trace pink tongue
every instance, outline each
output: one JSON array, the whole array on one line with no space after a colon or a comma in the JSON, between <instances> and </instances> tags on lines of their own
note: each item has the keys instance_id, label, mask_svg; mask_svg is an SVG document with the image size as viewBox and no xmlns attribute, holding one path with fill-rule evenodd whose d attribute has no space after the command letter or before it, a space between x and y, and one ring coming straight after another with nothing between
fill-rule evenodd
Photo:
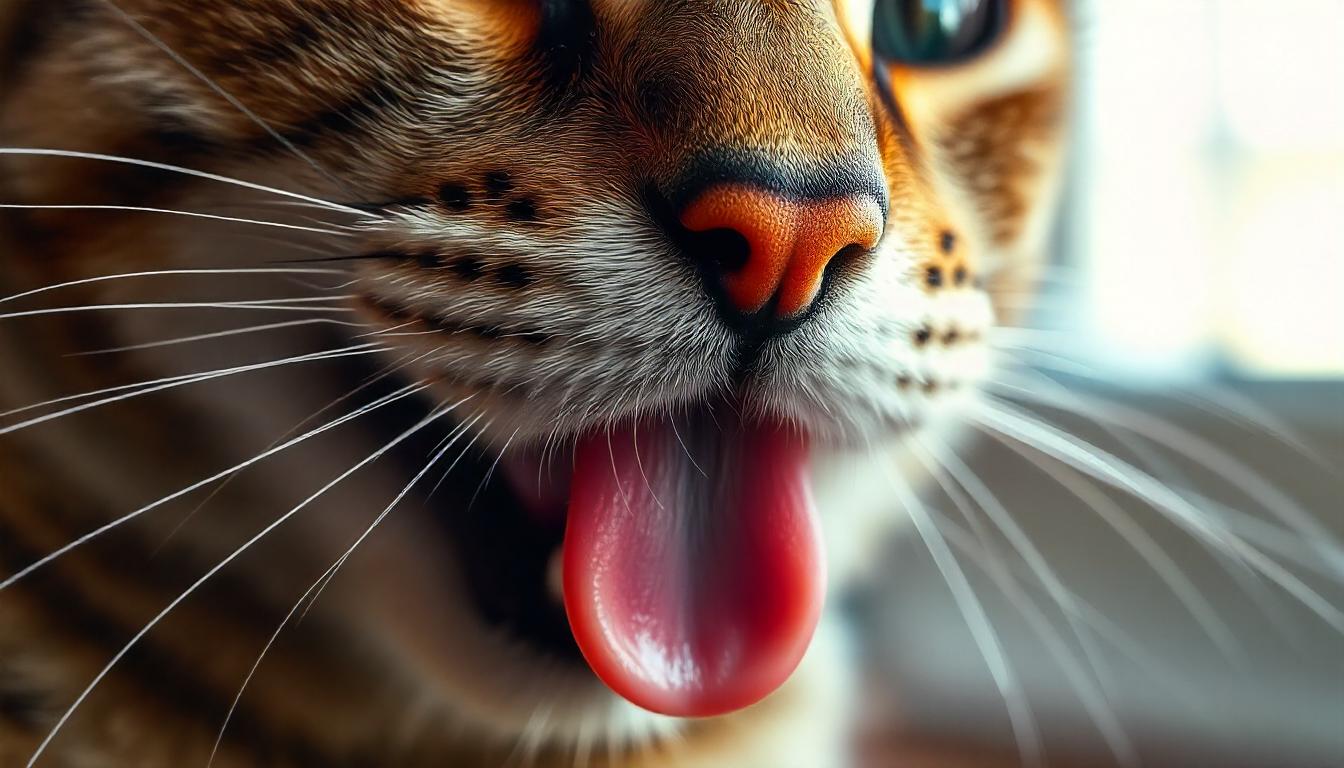
<instances>
[{"instance_id":1,"label":"pink tongue","mask_svg":"<svg viewBox=\"0 0 1344 768\"><path fill-rule=\"evenodd\" d=\"M779 687L798 664L814 632L823 599L825 577L822 548L807 477L806 444L779 426L713 423L707 416L694 420L644 422L580 441L572 480L563 553L565 606L577 644L595 673L617 693L645 709L675 716L713 716L751 705Z\"/></svg>"}]
</instances>

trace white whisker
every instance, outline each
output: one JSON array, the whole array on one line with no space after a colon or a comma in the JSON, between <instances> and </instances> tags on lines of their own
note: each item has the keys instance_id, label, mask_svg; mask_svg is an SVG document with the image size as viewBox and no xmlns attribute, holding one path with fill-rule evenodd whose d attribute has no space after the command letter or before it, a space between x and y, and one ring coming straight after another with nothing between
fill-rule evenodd
<instances>
[{"instance_id":1,"label":"white whisker","mask_svg":"<svg viewBox=\"0 0 1344 768\"><path fill-rule=\"evenodd\" d=\"M0 320L74 313L101 311L170 309L217 309L263 311L285 311L327 313L349 313L355 311L347 307L331 307L311 306L318 303L348 300L354 296L226 302L162 302L115 304L99 304L31 310L0 314Z\"/></svg>"},{"instance_id":2,"label":"white whisker","mask_svg":"<svg viewBox=\"0 0 1344 768\"><path fill-rule=\"evenodd\" d=\"M73 159L82 159L128 165L175 173L311 203L330 210L340 211L364 218L371 216L367 211L290 191L211 173L148 160L95 153L61 149L0 147L0 155L59 157Z\"/></svg>"},{"instance_id":3,"label":"white whisker","mask_svg":"<svg viewBox=\"0 0 1344 768\"><path fill-rule=\"evenodd\" d=\"M111 0L104 0L105 4L121 17L127 25L213 91L290 152L322 176L338 186L345 188L345 183L322 167L311 157L283 136L219 84L170 47L167 43L143 26L133 17Z\"/></svg>"},{"instance_id":4,"label":"white whisker","mask_svg":"<svg viewBox=\"0 0 1344 768\"><path fill-rule=\"evenodd\" d=\"M1008 661L997 633L969 581L924 506L907 485L889 471L885 475L899 501L909 514L945 582L951 591L955 602L979 649L994 682L1005 702L1023 764L1035 766L1043 764L1041 737L1028 701Z\"/></svg>"},{"instance_id":5,"label":"white whisker","mask_svg":"<svg viewBox=\"0 0 1344 768\"><path fill-rule=\"evenodd\" d=\"M1211 471L1258 503L1266 510L1300 534L1335 572L1337 578L1344 579L1344 549L1329 530L1250 466L1201 437L1141 411L1076 393L1081 408L1071 409L1060 403L1036 398L1041 404L1067 411L1087 414L1091 419L1102 418L1115 427L1135 434L1167 447Z\"/></svg>"},{"instance_id":6,"label":"white whisker","mask_svg":"<svg viewBox=\"0 0 1344 768\"><path fill-rule=\"evenodd\" d=\"M32 768L55 737L82 703L123 657L143 639L151 630L201 586L226 567L247 550L326 492L365 466L380 458L393 448L446 412L442 409L438 409L360 461L273 521L225 557L183 591L132 636L95 676L60 717L27 761L27 768Z\"/></svg>"},{"instance_id":7,"label":"white whisker","mask_svg":"<svg viewBox=\"0 0 1344 768\"><path fill-rule=\"evenodd\" d=\"M268 653L284 629L305 604L304 613L308 611L348 558L379 524L404 498L411 490L446 453L457 439L450 435L433 454L422 470L408 483L353 543L308 588L293 605L269 638L246 675L227 711L217 735L206 768L212 767L228 726L248 686ZM470 396L450 405L435 409L430 418L435 419L450 412L470 399ZM464 424L454 432L460 436L469 426Z\"/></svg>"},{"instance_id":8,"label":"white whisker","mask_svg":"<svg viewBox=\"0 0 1344 768\"><path fill-rule=\"evenodd\" d=\"M0 581L0 592L66 554L100 537L106 533L165 504L182 497L313 437L380 408L385 405L410 396L428 388L426 384L411 384L358 409L301 435L264 451L246 460L143 506L78 537Z\"/></svg>"},{"instance_id":9,"label":"white whisker","mask_svg":"<svg viewBox=\"0 0 1344 768\"><path fill-rule=\"evenodd\" d=\"M147 277L170 276L222 276L272 274L315 274L346 275L345 271L328 268L276 268L224 268L202 269L175 269L143 271L91 277L49 285L8 296L0 297L0 304L6 303L66 288L117 280Z\"/></svg>"},{"instance_id":10,"label":"white whisker","mask_svg":"<svg viewBox=\"0 0 1344 768\"><path fill-rule=\"evenodd\" d=\"M1105 640L1131 661L1151 674L1156 681L1164 681L1167 676L1162 670L1162 662L1143 649L1140 643L1122 627L1107 617L1105 613L1074 592L1066 589L1068 604L1059 606L1062 610L1075 612L1076 617L1090 627L1095 635ZM935 510L929 510L937 524L950 544L968 556L968 561L986 574L989 566L981 564L991 555L977 537L953 520ZM1025 563L1016 564L1011 562L1003 563L1009 574L1013 575L1019 584L1045 591L1045 587L1031 574Z\"/></svg>"},{"instance_id":11,"label":"white whisker","mask_svg":"<svg viewBox=\"0 0 1344 768\"><path fill-rule=\"evenodd\" d=\"M95 356L173 346L201 341L214 340L275 330L316 325L331 325L352 328L365 328L363 323L344 321L327 318L315 318L258 325L216 332L191 335L138 344L106 348L70 354L69 357L80 357Z\"/></svg>"},{"instance_id":12,"label":"white whisker","mask_svg":"<svg viewBox=\"0 0 1344 768\"><path fill-rule=\"evenodd\" d=\"M1162 475L1161 479L1174 490L1184 483L1182 475L1139 438L1144 435L1133 434L1092 413L1098 409L1082 402L1081 397L1050 377L1032 370L1034 379L1056 391L1062 402L1056 403L1044 400L1033 388L1014 388L1032 402L1083 417L1132 453L1146 468ZM1003 442L1005 446L1027 459L1058 482L1071 488L1076 496L1085 501L1083 492L1098 497L1098 502L1092 505L1093 510L1104 515L1103 519L1125 538L1132 547L1144 546L1147 552L1140 551L1160 575L1165 572L1183 578L1183 573L1142 528L1134 524L1127 514L1084 480L1070 484L1071 477L1058 475L1053 467L1027 454L1012 442ZM1211 555L1217 564L1241 589L1272 624L1287 636L1275 603L1269 599L1259 574L1243 559L1197 536L1194 540ZM1242 654L1233 634L1229 631L1210 636L1230 659L1240 664ZM1195 613L1187 597L1182 599L1207 632L1210 627L1225 629L1223 623L1209 624L1207 619L1217 617L1210 606L1201 613ZM1206 499L1186 490L1182 492L1207 509ZM1191 583L1185 586L1190 596L1200 597ZM1166 562L1155 560L1154 556L1163 558ZM1001 436L990 434L1001 441Z\"/></svg>"},{"instance_id":13,"label":"white whisker","mask_svg":"<svg viewBox=\"0 0 1344 768\"><path fill-rule=\"evenodd\" d=\"M336 406L376 383L392 375L414 361L407 362L412 356L408 353L372 375L349 392L332 400L296 424L265 447L269 449L301 430L305 425L311 423ZM179 521L157 546L155 553L164 546L204 508L245 470L241 469L229 476Z\"/></svg>"},{"instance_id":14,"label":"white whisker","mask_svg":"<svg viewBox=\"0 0 1344 768\"><path fill-rule=\"evenodd\" d=\"M1068 648L1033 601L1020 590L998 557L986 559L987 572L1047 646L1074 688L1080 700L1118 761L1126 765L1136 764L1133 745L1107 700L1103 687L1106 676L1101 655L1076 617L1078 610L1072 603L1071 595L1027 535L978 476L950 450L937 455L917 449L915 454L925 462L937 482L988 549L988 537L984 535L966 496L970 496L1013 547L1061 610L1091 669L1092 676L1088 677L1076 663ZM942 466L965 494L948 482L938 464Z\"/></svg>"},{"instance_id":15,"label":"white whisker","mask_svg":"<svg viewBox=\"0 0 1344 768\"><path fill-rule=\"evenodd\" d=\"M0 203L0 209L45 210L111 211L168 215L230 223L236 223L307 232L343 237L351 237L354 233L334 229L269 221L201 212L143 206L109 205L47 205Z\"/></svg>"},{"instance_id":16,"label":"white whisker","mask_svg":"<svg viewBox=\"0 0 1344 768\"><path fill-rule=\"evenodd\" d=\"M62 396L0 412L0 419L27 412L68 402L107 395L112 393L129 391L171 382L181 382L220 372L227 369L217 369L210 371L176 375L157 379L112 386L96 390ZM74 353L74 356L100 354L106 352L122 351L118 349L113 349L82 353ZM327 322L340 322L336 321L309 320L302 323ZM147 345L138 345L121 349L140 349Z\"/></svg>"},{"instance_id":17,"label":"white whisker","mask_svg":"<svg viewBox=\"0 0 1344 768\"><path fill-rule=\"evenodd\" d=\"M1086 479L1091 476L1075 471L1071 465L1064 463L1055 466L1048 463L1049 454L1042 456L1027 451L1035 448L1027 443L1018 444L991 430L982 430L990 437L1031 464L1069 493L1080 500L1140 556L1191 615L1195 621L1226 658L1235 659L1244 655L1235 634L1219 616L1217 612L1181 567L1152 536L1118 505Z\"/></svg>"},{"instance_id":18,"label":"white whisker","mask_svg":"<svg viewBox=\"0 0 1344 768\"><path fill-rule=\"evenodd\" d=\"M1181 525L1189 532L1238 556L1294 597L1337 631L1344 633L1344 614L1317 592L1281 566L1226 530L1215 528L1208 516L1203 515L1183 498L1132 465L1086 441L1026 417L1018 411L1004 406L992 407L983 404L976 411L975 418L987 427L1045 452L1087 474L1133 494Z\"/></svg>"},{"instance_id":19,"label":"white whisker","mask_svg":"<svg viewBox=\"0 0 1344 768\"><path fill-rule=\"evenodd\" d=\"M146 388L119 394L59 410L0 428L1 436L64 417L113 403L120 402L164 390L239 374L269 369L306 362L320 361L379 353L387 347L376 344L363 344L338 350L310 353L279 360L234 367L183 377L170 377L162 383L151 382Z\"/></svg>"}]
</instances>

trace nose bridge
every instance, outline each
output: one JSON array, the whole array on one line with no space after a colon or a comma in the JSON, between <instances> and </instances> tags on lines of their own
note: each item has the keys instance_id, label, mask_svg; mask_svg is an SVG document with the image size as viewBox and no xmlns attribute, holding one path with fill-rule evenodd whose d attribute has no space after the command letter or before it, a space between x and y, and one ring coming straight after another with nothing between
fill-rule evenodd
<instances>
[{"instance_id":1,"label":"nose bridge","mask_svg":"<svg viewBox=\"0 0 1344 768\"><path fill-rule=\"evenodd\" d=\"M806 154L836 155L876 146L876 130L871 116L866 80L825 2L724 2L720 0L681 0L655 5L634 34L640 42L629 61L632 114L643 115L649 131L669 154L687 160L709 147L763 147Z\"/></svg>"},{"instance_id":2,"label":"nose bridge","mask_svg":"<svg viewBox=\"0 0 1344 768\"><path fill-rule=\"evenodd\" d=\"M796 198L744 183L726 183L712 186L694 198L682 214L681 223L690 233L724 230L736 233L745 241L745 262L739 265L722 265L721 286L732 306L743 315L756 315L769 306L776 318L787 319L803 315L820 293L828 269L836 259L874 248L881 236L884 215L879 201L867 194L847 194L818 198Z\"/></svg>"}]
</instances>

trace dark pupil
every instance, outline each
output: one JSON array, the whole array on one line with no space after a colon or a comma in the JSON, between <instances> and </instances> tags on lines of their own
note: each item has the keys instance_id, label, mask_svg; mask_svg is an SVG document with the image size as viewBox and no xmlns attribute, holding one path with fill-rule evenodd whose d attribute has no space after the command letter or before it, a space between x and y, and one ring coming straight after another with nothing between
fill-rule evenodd
<instances>
[{"instance_id":1,"label":"dark pupil","mask_svg":"<svg viewBox=\"0 0 1344 768\"><path fill-rule=\"evenodd\" d=\"M972 54L985 42L990 32L995 0L875 0L873 39L875 51L884 58L909 63L935 63L952 61Z\"/></svg>"}]
</instances>

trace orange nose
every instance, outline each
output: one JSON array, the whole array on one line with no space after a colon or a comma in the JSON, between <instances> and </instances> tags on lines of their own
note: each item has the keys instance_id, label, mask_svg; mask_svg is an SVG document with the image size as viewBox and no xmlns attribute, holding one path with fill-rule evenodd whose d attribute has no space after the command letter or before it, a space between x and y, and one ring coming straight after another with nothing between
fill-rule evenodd
<instances>
[{"instance_id":1,"label":"orange nose","mask_svg":"<svg viewBox=\"0 0 1344 768\"><path fill-rule=\"evenodd\" d=\"M746 262L725 270L719 278L730 301L741 313L749 315L762 311L773 298L776 316L787 319L802 314L818 296L828 264L844 251L873 249L882 234L883 216L879 203L869 195L844 196L818 200L796 200L743 184L720 184L698 195L681 213L680 224L693 233L727 229L738 234L747 242Z\"/></svg>"}]
</instances>

